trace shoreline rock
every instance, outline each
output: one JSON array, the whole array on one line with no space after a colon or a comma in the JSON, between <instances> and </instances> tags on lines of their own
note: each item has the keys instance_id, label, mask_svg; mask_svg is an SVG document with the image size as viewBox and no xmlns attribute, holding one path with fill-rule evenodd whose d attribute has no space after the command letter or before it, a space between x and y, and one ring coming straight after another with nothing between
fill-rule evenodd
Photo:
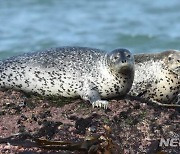
<instances>
[{"instance_id":1,"label":"shoreline rock","mask_svg":"<svg viewBox=\"0 0 180 154\"><path fill-rule=\"evenodd\" d=\"M155 153L160 149L159 144L159 138L169 138L180 137L180 125L179 127L180 119L180 111L177 109L171 109L154 106L134 100L123 99L121 100L110 100L109 107L107 110L96 108L92 108L91 104L85 102L79 99L75 100L71 100L61 106L51 100L33 96L28 97L23 93L11 90L0 92L0 138L4 138L20 132L28 132L36 134L37 137L51 140L62 141L70 141L74 142L83 140L87 133L87 129L92 129L94 134L99 134L103 133L103 125L108 125L112 130L111 136L118 147L113 153L149 153L147 152ZM81 153L76 151L74 152L59 150L46 150L36 147L7 144L0 144L0 153L18 153L16 152L45 153ZM173 148L171 147L162 147L162 151L169 153L178 153L179 151L178 147Z\"/></svg>"}]
</instances>

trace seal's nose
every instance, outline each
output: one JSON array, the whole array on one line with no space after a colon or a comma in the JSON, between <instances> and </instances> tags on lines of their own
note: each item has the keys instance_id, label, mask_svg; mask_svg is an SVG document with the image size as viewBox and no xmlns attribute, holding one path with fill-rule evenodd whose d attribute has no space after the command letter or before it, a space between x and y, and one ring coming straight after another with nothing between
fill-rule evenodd
<instances>
[{"instance_id":1,"label":"seal's nose","mask_svg":"<svg viewBox=\"0 0 180 154\"><path fill-rule=\"evenodd\" d=\"M126 63L127 61L126 60L122 60L122 63Z\"/></svg>"}]
</instances>

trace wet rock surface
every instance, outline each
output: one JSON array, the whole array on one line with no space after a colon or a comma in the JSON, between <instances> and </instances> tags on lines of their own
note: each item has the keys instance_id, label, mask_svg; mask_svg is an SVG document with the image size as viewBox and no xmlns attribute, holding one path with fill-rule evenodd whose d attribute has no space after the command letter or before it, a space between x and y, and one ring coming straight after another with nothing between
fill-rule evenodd
<instances>
[{"instance_id":1,"label":"wet rock surface","mask_svg":"<svg viewBox=\"0 0 180 154\"><path fill-rule=\"evenodd\" d=\"M112 130L111 137L113 141L117 146L113 149L113 153L156 153L160 151L168 153L179 153L179 147L159 147L159 140L162 138L168 139L169 138L180 138L180 109L165 108L152 105L134 100L125 99L119 100L111 100L109 104L109 108L106 110L98 108L93 108L89 103L79 99L75 100L63 100L46 98L42 98L38 96L31 95L29 96L21 92L10 90L7 91L0 91L0 138L5 138L17 133L22 133L27 132L35 135L33 137L57 141L69 141L73 142L82 141L87 135L87 131L91 134L100 134L104 133L103 125L108 125ZM85 153L85 152L61 150L54 150L42 149L32 142L21 139L10 143L3 143L0 141L0 153L65 153Z\"/></svg>"}]
</instances>

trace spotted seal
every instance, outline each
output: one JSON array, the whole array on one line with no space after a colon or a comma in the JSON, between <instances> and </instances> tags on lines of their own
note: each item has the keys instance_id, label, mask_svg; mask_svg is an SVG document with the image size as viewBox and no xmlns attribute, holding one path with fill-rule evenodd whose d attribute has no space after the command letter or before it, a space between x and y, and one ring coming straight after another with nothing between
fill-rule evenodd
<instances>
[{"instance_id":1,"label":"spotted seal","mask_svg":"<svg viewBox=\"0 0 180 154\"><path fill-rule=\"evenodd\" d=\"M170 106L172 105L167 105L174 102L178 99L178 95L180 91L180 81L179 76L180 72L180 52L175 50L168 50L170 51L159 52L161 53L147 54L140 54L134 55L135 61L135 75L133 84L131 89L129 93L131 95L140 97L157 103L160 105L166 104L168 104L164 106Z\"/></svg>"},{"instance_id":2,"label":"spotted seal","mask_svg":"<svg viewBox=\"0 0 180 154\"><path fill-rule=\"evenodd\" d=\"M102 50L98 49L83 47L62 47L58 48L54 48L43 51L34 52L25 54L7 59L1 62L0 67L0 88L7 88L18 89L27 92L34 92L43 95L54 95L66 97L76 97L80 96L82 99L87 100L94 106L107 108L108 101L100 99L102 98L109 98L121 95L125 95L131 88L134 77L134 58L130 51L126 49L116 49L110 52L106 52Z\"/></svg>"}]
</instances>

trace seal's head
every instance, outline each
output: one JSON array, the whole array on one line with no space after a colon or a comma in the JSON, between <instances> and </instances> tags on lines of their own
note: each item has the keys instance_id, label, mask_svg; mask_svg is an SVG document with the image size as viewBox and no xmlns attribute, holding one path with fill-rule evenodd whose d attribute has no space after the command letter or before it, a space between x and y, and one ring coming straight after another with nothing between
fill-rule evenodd
<instances>
[{"instance_id":1,"label":"seal's head","mask_svg":"<svg viewBox=\"0 0 180 154\"><path fill-rule=\"evenodd\" d=\"M114 50L109 53L108 54L108 59L110 67L113 71L120 73L125 73L125 74L134 72L134 57L130 51L126 49L116 49Z\"/></svg>"},{"instance_id":2,"label":"seal's head","mask_svg":"<svg viewBox=\"0 0 180 154\"><path fill-rule=\"evenodd\" d=\"M167 55L164 59L165 64L169 67L168 68L174 72L179 74L180 72L180 51L174 50L169 50L171 51L166 51L167 53Z\"/></svg>"}]
</instances>

